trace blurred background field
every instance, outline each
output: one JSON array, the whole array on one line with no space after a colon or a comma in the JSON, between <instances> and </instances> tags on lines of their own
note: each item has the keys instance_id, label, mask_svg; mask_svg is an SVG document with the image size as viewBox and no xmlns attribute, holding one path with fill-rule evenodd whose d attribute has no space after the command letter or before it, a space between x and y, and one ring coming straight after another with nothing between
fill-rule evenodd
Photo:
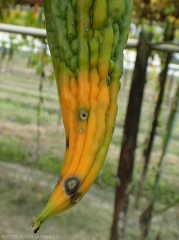
<instances>
[{"instance_id":1,"label":"blurred background field","mask_svg":"<svg viewBox=\"0 0 179 240\"><path fill-rule=\"evenodd\" d=\"M46 41L42 39L0 32L0 184L0 207L1 211L0 220L0 235L11 234L32 234L29 225L33 217L38 215L45 205L56 183L60 169L62 165L65 146L65 135L51 61ZM101 170L95 183L82 201L70 210L55 217L43 225L44 230L41 234L53 234L55 239L68 240L84 240L105 240L109 239L113 216L115 189L117 178L117 170L126 111L135 61L136 49L125 50L124 67L124 73L121 81L122 85L118 99L119 107L115 129L105 164ZM126 224L126 240L140 239L139 217L146 207L151 198L160 159L163 148L163 141L167 131L167 127L177 88L179 84L179 71L177 55L173 55L169 68L163 101L151 156L151 161L138 208L134 208L134 204L137 185L140 179L143 167L143 150L146 146L152 122L154 109L159 91L158 75L161 69L161 55L154 50L148 62L147 75L137 142L137 148L135 152L135 163L130 193L130 201ZM155 239L161 231L161 240L179 240L179 211L178 207L179 197L179 133L178 106L174 106L177 108L172 132L165 157L166 162L164 167L157 194L156 203L151 225L151 229L147 239ZM36 19L32 26L41 27ZM41 8L38 17L43 18Z\"/></svg>"},{"instance_id":2,"label":"blurred background field","mask_svg":"<svg viewBox=\"0 0 179 240\"><path fill-rule=\"evenodd\" d=\"M50 80L46 77L42 77L36 73L36 67L28 67L29 53L18 51L15 52L12 60L8 64L7 55L1 62L0 87L0 148L1 170L0 174L2 183L1 188L1 197L2 209L6 212L0 216L7 221L2 221L2 233L10 234L16 230L20 232L23 230L24 234L28 234L30 230L27 225L33 216L35 216L44 206L56 182L60 168L62 164L65 145L65 135L57 95L55 82ZM83 229L86 227L92 228L96 234L94 239L103 239L104 228L106 232L104 236L108 236L112 217L114 192L116 170L118 162L123 125L130 83L131 74L131 70L125 70L122 82L122 88L119 95L119 110L115 129L112 141L105 164L101 170L95 184L82 202L73 209L57 217L57 222L55 219L48 223L45 232L51 232L51 234L57 231L52 226L56 225L57 229L63 230L65 235L65 223L62 228L62 221L77 221L78 218L87 218L86 221L82 221L83 227L82 239L88 239L89 230ZM160 187L158 196L159 208L171 203L177 198L178 188L179 150L178 145L179 129L177 124L171 141L165 169ZM138 148L136 154L136 168L134 173L133 186L131 196L132 197L142 169L141 154L144 143L145 136L149 128L151 119L153 105L156 94L156 83L155 79L150 79L150 73L146 89L145 100L141 117L141 122L138 143ZM144 199L150 196L152 190L153 178L156 170L156 164L160 155L162 140L165 129L165 124L168 114L168 108L170 99L172 99L172 92L169 100L166 98L161 115L161 123L158 128L158 132L152 157L152 162L143 194ZM179 212L177 207L162 215L162 218L156 216L162 226L168 225L170 211L174 212L172 219L170 218L171 227L170 234L175 237L172 239L177 239L178 224L177 220ZM138 223L135 215L131 217L129 212L129 224L136 225L133 232L129 227L129 239L132 239L138 232L136 227ZM27 222L25 230L24 227L24 219L18 227L15 217L21 218L18 212L20 206L22 216ZM79 227L70 222L70 228L75 239L79 239L74 230ZM51 66L48 66L46 71L47 77L52 67ZM8 224L10 218L12 222L11 216L15 216L14 217L14 223ZM92 205L93 215L86 205ZM81 217L78 216L79 207L83 212ZM94 223L94 214L99 225ZM163 219L163 215L166 216L166 223ZM39 91L41 83L44 87ZM68 224L66 224L66 231L68 231ZM100 210L105 216L99 214ZM65 236L60 239L67 239ZM177 78L175 80L177 84Z\"/></svg>"}]
</instances>

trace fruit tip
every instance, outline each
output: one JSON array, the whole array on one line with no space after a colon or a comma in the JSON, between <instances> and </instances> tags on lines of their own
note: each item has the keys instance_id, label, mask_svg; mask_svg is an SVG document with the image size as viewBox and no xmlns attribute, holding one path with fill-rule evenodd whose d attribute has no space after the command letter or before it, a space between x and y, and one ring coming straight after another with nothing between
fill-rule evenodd
<instances>
[{"instance_id":1,"label":"fruit tip","mask_svg":"<svg viewBox=\"0 0 179 240\"><path fill-rule=\"evenodd\" d=\"M37 233L40 228L41 230L41 222L38 221L38 219L37 221L35 217L33 217L33 221L28 225L33 227L32 228L32 229L35 234Z\"/></svg>"}]
</instances>

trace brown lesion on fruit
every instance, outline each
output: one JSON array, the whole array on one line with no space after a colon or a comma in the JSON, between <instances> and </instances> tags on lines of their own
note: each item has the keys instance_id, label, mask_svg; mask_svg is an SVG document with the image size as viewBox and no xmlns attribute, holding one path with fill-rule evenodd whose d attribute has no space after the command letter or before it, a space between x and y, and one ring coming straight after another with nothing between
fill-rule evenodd
<instances>
[{"instance_id":1,"label":"brown lesion on fruit","mask_svg":"<svg viewBox=\"0 0 179 240\"><path fill-rule=\"evenodd\" d=\"M66 138L66 148L69 148L69 138Z\"/></svg>"},{"instance_id":2,"label":"brown lesion on fruit","mask_svg":"<svg viewBox=\"0 0 179 240\"><path fill-rule=\"evenodd\" d=\"M120 9L116 7L114 10L114 12L118 13L120 10Z\"/></svg>"},{"instance_id":3,"label":"brown lesion on fruit","mask_svg":"<svg viewBox=\"0 0 179 240\"><path fill-rule=\"evenodd\" d=\"M36 222L36 218L34 217L33 219L35 220L31 221L33 222L28 225L31 226L32 226L33 231L35 234L40 230L42 222L40 221L41 222Z\"/></svg>"},{"instance_id":4,"label":"brown lesion on fruit","mask_svg":"<svg viewBox=\"0 0 179 240\"><path fill-rule=\"evenodd\" d=\"M76 193L79 188L80 184L80 181L78 177L69 177L71 178L67 178L64 183L64 185L65 191L67 195L72 195Z\"/></svg>"},{"instance_id":5,"label":"brown lesion on fruit","mask_svg":"<svg viewBox=\"0 0 179 240\"><path fill-rule=\"evenodd\" d=\"M82 129L81 127L78 131L79 134L82 134L84 131L83 127Z\"/></svg>"},{"instance_id":6,"label":"brown lesion on fruit","mask_svg":"<svg viewBox=\"0 0 179 240\"><path fill-rule=\"evenodd\" d=\"M55 186L55 188L59 185L62 179L62 176L60 175L57 182Z\"/></svg>"},{"instance_id":7,"label":"brown lesion on fruit","mask_svg":"<svg viewBox=\"0 0 179 240\"><path fill-rule=\"evenodd\" d=\"M111 135L113 135L115 129L115 125L112 129Z\"/></svg>"},{"instance_id":8,"label":"brown lesion on fruit","mask_svg":"<svg viewBox=\"0 0 179 240\"><path fill-rule=\"evenodd\" d=\"M73 195L70 197L70 203L73 204L77 204L81 199L81 195L82 194L78 193Z\"/></svg>"},{"instance_id":9,"label":"brown lesion on fruit","mask_svg":"<svg viewBox=\"0 0 179 240\"><path fill-rule=\"evenodd\" d=\"M87 121L88 119L88 114L89 116L88 110L87 110L83 108L79 110L79 119L82 121Z\"/></svg>"},{"instance_id":10,"label":"brown lesion on fruit","mask_svg":"<svg viewBox=\"0 0 179 240\"><path fill-rule=\"evenodd\" d=\"M35 235L36 234L40 228L39 226L38 228L34 230Z\"/></svg>"},{"instance_id":11,"label":"brown lesion on fruit","mask_svg":"<svg viewBox=\"0 0 179 240\"><path fill-rule=\"evenodd\" d=\"M108 76L106 80L106 83L108 87L110 84L110 79L111 81L110 76Z\"/></svg>"}]
</instances>

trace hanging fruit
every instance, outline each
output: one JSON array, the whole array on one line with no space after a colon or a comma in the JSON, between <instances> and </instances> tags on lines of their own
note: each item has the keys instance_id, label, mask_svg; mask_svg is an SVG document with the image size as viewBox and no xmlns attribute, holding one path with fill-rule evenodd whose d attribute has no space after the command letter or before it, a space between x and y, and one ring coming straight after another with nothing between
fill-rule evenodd
<instances>
[{"instance_id":1,"label":"hanging fruit","mask_svg":"<svg viewBox=\"0 0 179 240\"><path fill-rule=\"evenodd\" d=\"M96 178L104 162L115 126L115 121L118 107L117 102L118 92L120 88L120 80L123 69L123 51L126 45L131 20L132 4L132 0L44 0L44 7L46 22L47 38L51 53L56 79L58 92L66 135L66 150L63 164L58 181L46 206L40 215L31 224L35 233L38 231L42 223L55 215L64 211L72 207L82 199Z\"/></svg>"}]
</instances>

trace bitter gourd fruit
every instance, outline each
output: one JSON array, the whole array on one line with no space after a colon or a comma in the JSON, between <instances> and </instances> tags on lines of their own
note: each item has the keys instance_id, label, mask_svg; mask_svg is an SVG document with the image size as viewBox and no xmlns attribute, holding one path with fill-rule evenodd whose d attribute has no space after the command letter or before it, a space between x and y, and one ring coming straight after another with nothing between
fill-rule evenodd
<instances>
[{"instance_id":1,"label":"bitter gourd fruit","mask_svg":"<svg viewBox=\"0 0 179 240\"><path fill-rule=\"evenodd\" d=\"M117 111L117 98L120 87L120 80L123 69L123 51L126 45L131 20L132 4L132 0L44 0L44 9L46 21L47 38L51 53L57 85L58 92L66 135L66 150L63 164L58 181L46 206L42 212L32 223L33 231L37 232L43 222L55 215L68 209L80 201L89 189L103 164L108 150L114 128Z\"/></svg>"}]
</instances>

